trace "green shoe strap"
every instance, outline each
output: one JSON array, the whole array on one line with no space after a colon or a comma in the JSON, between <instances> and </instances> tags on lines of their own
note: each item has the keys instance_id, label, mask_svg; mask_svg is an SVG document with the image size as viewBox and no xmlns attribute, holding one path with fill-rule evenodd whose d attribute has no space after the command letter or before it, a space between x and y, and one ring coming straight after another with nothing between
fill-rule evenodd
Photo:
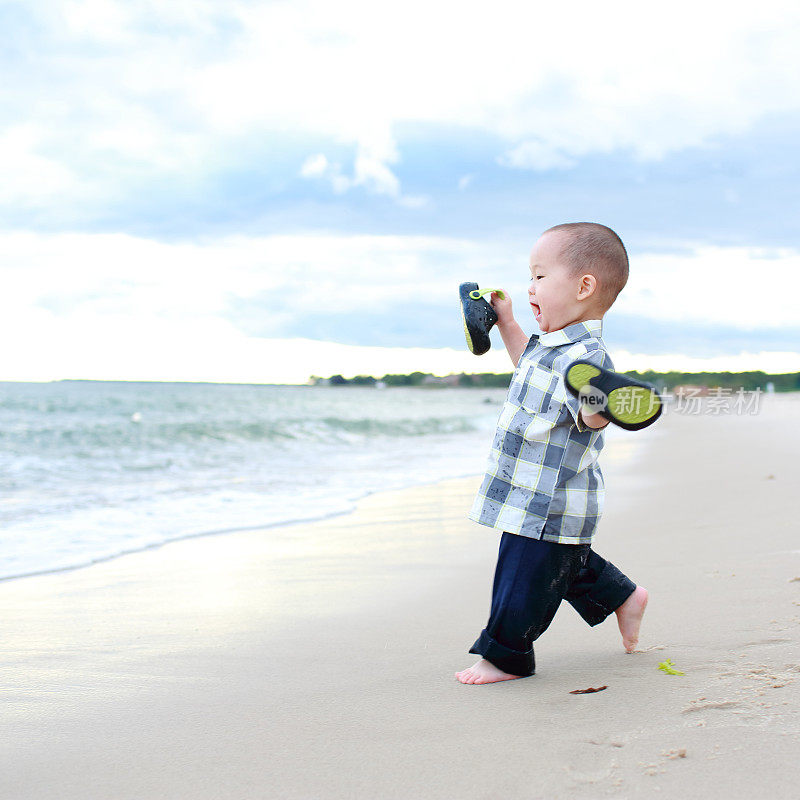
<instances>
[{"instance_id":1,"label":"green shoe strap","mask_svg":"<svg viewBox=\"0 0 800 800\"><path fill-rule=\"evenodd\" d=\"M501 300L505 300L505 295L503 291L498 289L487 288L482 290L474 290L470 292L469 296L474 300L480 299L482 295L494 292L498 295Z\"/></svg>"}]
</instances>

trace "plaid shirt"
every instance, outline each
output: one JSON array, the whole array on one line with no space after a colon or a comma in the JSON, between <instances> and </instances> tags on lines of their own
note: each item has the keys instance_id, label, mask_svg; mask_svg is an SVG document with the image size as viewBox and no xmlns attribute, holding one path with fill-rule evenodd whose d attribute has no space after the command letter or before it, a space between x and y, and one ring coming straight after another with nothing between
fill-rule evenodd
<instances>
[{"instance_id":1,"label":"plaid shirt","mask_svg":"<svg viewBox=\"0 0 800 800\"><path fill-rule=\"evenodd\" d=\"M484 478L467 517L478 523L504 531L552 542L574 544L590 543L602 513L605 495L603 475L597 461L604 444L603 431L587 427L579 416L580 401L564 387L564 372L573 359L583 358L607 369L615 369L602 339L602 321L598 319L575 323L560 330L532 337L518 361L499 420Z\"/></svg>"}]
</instances>

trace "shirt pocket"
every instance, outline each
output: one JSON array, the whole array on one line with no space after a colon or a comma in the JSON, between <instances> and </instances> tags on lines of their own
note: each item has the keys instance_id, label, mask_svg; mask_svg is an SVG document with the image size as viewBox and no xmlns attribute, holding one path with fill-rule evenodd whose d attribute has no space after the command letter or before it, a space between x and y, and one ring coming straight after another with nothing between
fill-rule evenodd
<instances>
[{"instance_id":1,"label":"shirt pocket","mask_svg":"<svg viewBox=\"0 0 800 800\"><path fill-rule=\"evenodd\" d=\"M517 406L531 413L535 413L538 407L535 396L536 394L535 387L531 384L535 370L535 365L528 364L518 374L516 379L512 384L511 400Z\"/></svg>"},{"instance_id":2,"label":"shirt pocket","mask_svg":"<svg viewBox=\"0 0 800 800\"><path fill-rule=\"evenodd\" d=\"M543 370L536 364L531 364L525 373L517 394L517 402L520 407L531 415L543 416L550 416L557 404L557 388L554 384L554 375L549 371Z\"/></svg>"},{"instance_id":3,"label":"shirt pocket","mask_svg":"<svg viewBox=\"0 0 800 800\"><path fill-rule=\"evenodd\" d=\"M509 386L507 397L508 402L515 406L520 406L522 398L524 397L530 366L524 363L520 363L512 376Z\"/></svg>"}]
</instances>

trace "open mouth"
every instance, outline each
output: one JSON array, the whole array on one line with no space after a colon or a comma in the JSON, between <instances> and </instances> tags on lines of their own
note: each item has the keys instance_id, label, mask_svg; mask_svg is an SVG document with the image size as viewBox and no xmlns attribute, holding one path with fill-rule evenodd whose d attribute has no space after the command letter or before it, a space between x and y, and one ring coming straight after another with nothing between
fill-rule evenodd
<instances>
[{"instance_id":1,"label":"open mouth","mask_svg":"<svg viewBox=\"0 0 800 800\"><path fill-rule=\"evenodd\" d=\"M537 318L541 315L541 311L538 305L534 303L531 303L531 306L536 317Z\"/></svg>"}]
</instances>

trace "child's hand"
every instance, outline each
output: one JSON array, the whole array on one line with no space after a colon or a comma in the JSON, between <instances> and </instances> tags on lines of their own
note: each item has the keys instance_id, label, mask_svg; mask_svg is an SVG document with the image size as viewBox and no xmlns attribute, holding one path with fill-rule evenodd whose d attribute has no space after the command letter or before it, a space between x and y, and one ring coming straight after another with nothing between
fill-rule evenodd
<instances>
[{"instance_id":1,"label":"child's hand","mask_svg":"<svg viewBox=\"0 0 800 800\"><path fill-rule=\"evenodd\" d=\"M501 299L497 292L492 292L490 296L490 303L493 309L496 313L498 317L497 325L502 326L514 320L512 309L512 302L506 290L502 290L505 298Z\"/></svg>"}]
</instances>

